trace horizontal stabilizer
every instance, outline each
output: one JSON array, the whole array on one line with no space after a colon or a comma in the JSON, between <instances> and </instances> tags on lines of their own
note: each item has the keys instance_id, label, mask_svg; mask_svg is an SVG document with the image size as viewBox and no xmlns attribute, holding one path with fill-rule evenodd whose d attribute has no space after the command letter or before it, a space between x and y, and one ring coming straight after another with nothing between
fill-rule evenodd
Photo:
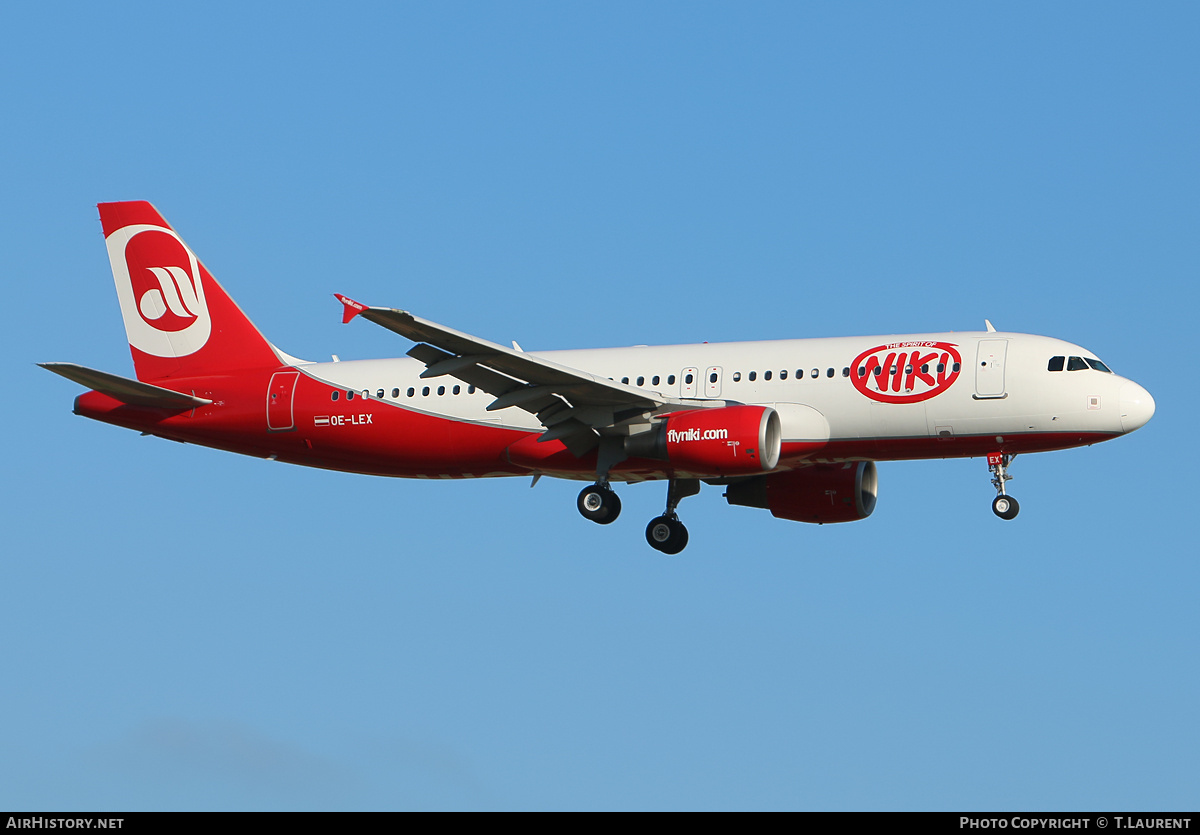
<instances>
[{"instance_id":1,"label":"horizontal stabilizer","mask_svg":"<svg viewBox=\"0 0 1200 835\"><path fill-rule=\"evenodd\" d=\"M38 363L41 367L68 379L108 395L128 405L159 408L188 409L211 404L212 401L71 363Z\"/></svg>"}]
</instances>

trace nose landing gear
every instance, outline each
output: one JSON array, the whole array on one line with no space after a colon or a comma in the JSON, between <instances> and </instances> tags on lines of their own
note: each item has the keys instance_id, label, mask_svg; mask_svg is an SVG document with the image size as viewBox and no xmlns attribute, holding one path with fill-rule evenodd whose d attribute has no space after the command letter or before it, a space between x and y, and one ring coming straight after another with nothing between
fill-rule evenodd
<instances>
[{"instance_id":1,"label":"nose landing gear","mask_svg":"<svg viewBox=\"0 0 1200 835\"><path fill-rule=\"evenodd\" d=\"M1019 514L1019 504L1015 498L1007 495L1005 483L1013 477L1007 473L1007 468L1016 455L1000 453L989 453L987 457L989 470L993 475L992 482L998 493L992 504L992 511L1000 518L1006 520L1013 520Z\"/></svg>"},{"instance_id":2,"label":"nose landing gear","mask_svg":"<svg viewBox=\"0 0 1200 835\"><path fill-rule=\"evenodd\" d=\"M1002 519L1010 520L1016 517L1019 511L1019 504L1015 498L1006 495L996 496L992 504L992 509L995 514Z\"/></svg>"}]
</instances>

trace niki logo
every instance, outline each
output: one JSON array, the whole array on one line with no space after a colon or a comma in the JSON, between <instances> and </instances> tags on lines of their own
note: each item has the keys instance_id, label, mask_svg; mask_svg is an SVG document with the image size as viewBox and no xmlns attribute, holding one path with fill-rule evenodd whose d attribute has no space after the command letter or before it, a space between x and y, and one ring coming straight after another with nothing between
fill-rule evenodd
<instances>
[{"instance_id":1,"label":"niki logo","mask_svg":"<svg viewBox=\"0 0 1200 835\"><path fill-rule=\"evenodd\" d=\"M856 389L868 398L885 403L911 403L920 402L936 396L949 388L959 376L962 361L957 346L950 343L921 341L889 343L864 351L854 361L851 367L851 380Z\"/></svg>"},{"instance_id":2,"label":"niki logo","mask_svg":"<svg viewBox=\"0 0 1200 835\"><path fill-rule=\"evenodd\" d=\"M172 229L155 225L135 224L116 230L106 241L129 342L136 349L158 357L181 357L194 353L204 346L211 332L211 321L205 298L200 266L196 257Z\"/></svg>"}]
</instances>

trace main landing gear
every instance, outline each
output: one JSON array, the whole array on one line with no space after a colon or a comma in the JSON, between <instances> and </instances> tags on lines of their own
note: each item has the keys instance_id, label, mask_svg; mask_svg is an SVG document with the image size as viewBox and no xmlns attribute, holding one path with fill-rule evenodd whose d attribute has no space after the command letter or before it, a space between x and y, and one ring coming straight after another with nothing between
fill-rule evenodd
<instances>
[{"instance_id":1,"label":"main landing gear","mask_svg":"<svg viewBox=\"0 0 1200 835\"><path fill-rule=\"evenodd\" d=\"M606 482L586 486L580 493L577 500L577 506L581 514L585 518L598 524L609 524L616 520L621 510L621 502L617 495Z\"/></svg>"},{"instance_id":2,"label":"main landing gear","mask_svg":"<svg viewBox=\"0 0 1200 835\"><path fill-rule=\"evenodd\" d=\"M680 552L687 546L689 536L686 528L673 513L671 516L663 516L657 517L650 522L646 530L646 538L648 543L657 550L668 555L674 555Z\"/></svg>"},{"instance_id":3,"label":"main landing gear","mask_svg":"<svg viewBox=\"0 0 1200 835\"><path fill-rule=\"evenodd\" d=\"M696 479L671 479L669 483L667 506L664 514L652 520L646 528L646 538L650 546L663 553L670 555L678 554L687 546L689 536L686 527L679 521L676 511L679 502L684 498L699 493L701 483Z\"/></svg>"},{"instance_id":4,"label":"main landing gear","mask_svg":"<svg viewBox=\"0 0 1200 835\"><path fill-rule=\"evenodd\" d=\"M700 491L700 482L696 479L671 479L669 483L667 505L664 514L652 520L646 528L646 541L658 551L670 555L679 554L688 544L688 530L678 519L676 508L681 500ZM578 496L577 507L584 518L599 524L609 524L616 520L621 510L620 500L607 482L598 482L584 488Z\"/></svg>"},{"instance_id":5,"label":"main landing gear","mask_svg":"<svg viewBox=\"0 0 1200 835\"><path fill-rule=\"evenodd\" d=\"M1006 520L1014 519L1019 514L1019 504L1015 498L1007 495L1005 483L1013 477L1007 473L1007 468L1016 455L1000 453L989 453L987 457L989 470L993 475L992 482L998 493L992 504L992 510L1000 518Z\"/></svg>"}]
</instances>

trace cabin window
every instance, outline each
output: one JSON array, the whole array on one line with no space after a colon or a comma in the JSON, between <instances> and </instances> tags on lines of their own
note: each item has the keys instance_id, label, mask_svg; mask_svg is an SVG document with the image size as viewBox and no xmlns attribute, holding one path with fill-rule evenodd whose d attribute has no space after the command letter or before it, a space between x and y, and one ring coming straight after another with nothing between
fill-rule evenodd
<instances>
[{"instance_id":1,"label":"cabin window","mask_svg":"<svg viewBox=\"0 0 1200 835\"><path fill-rule=\"evenodd\" d=\"M850 371L849 367L844 367L842 370L842 376L848 378L850 375Z\"/></svg>"},{"instance_id":2,"label":"cabin window","mask_svg":"<svg viewBox=\"0 0 1200 835\"><path fill-rule=\"evenodd\" d=\"M674 385L676 380L675 374L674 376L673 374L668 376L667 381L668 385Z\"/></svg>"},{"instance_id":3,"label":"cabin window","mask_svg":"<svg viewBox=\"0 0 1200 835\"><path fill-rule=\"evenodd\" d=\"M857 375L860 379L866 375L866 370L864 366L860 366L857 371Z\"/></svg>"},{"instance_id":4,"label":"cabin window","mask_svg":"<svg viewBox=\"0 0 1200 835\"><path fill-rule=\"evenodd\" d=\"M787 370L781 370L780 373L780 379L782 380L786 380L788 376L788 374Z\"/></svg>"},{"instance_id":5,"label":"cabin window","mask_svg":"<svg viewBox=\"0 0 1200 835\"><path fill-rule=\"evenodd\" d=\"M733 382L739 382L741 379L741 372L733 372L732 378Z\"/></svg>"},{"instance_id":6,"label":"cabin window","mask_svg":"<svg viewBox=\"0 0 1200 835\"><path fill-rule=\"evenodd\" d=\"M407 396L411 398L415 395L415 388L411 387L409 387L406 392Z\"/></svg>"},{"instance_id":7,"label":"cabin window","mask_svg":"<svg viewBox=\"0 0 1200 835\"><path fill-rule=\"evenodd\" d=\"M811 377L814 379L818 378L820 373L818 368L813 368L811 371Z\"/></svg>"},{"instance_id":8,"label":"cabin window","mask_svg":"<svg viewBox=\"0 0 1200 835\"><path fill-rule=\"evenodd\" d=\"M474 394L477 388L473 385L469 385L467 392L469 394Z\"/></svg>"},{"instance_id":9,"label":"cabin window","mask_svg":"<svg viewBox=\"0 0 1200 835\"><path fill-rule=\"evenodd\" d=\"M624 377L621 379L621 383L627 385L629 384L629 377Z\"/></svg>"},{"instance_id":10,"label":"cabin window","mask_svg":"<svg viewBox=\"0 0 1200 835\"><path fill-rule=\"evenodd\" d=\"M688 373L685 378L685 383L688 385L692 385L694 382L694 374Z\"/></svg>"},{"instance_id":11,"label":"cabin window","mask_svg":"<svg viewBox=\"0 0 1200 835\"><path fill-rule=\"evenodd\" d=\"M795 374L796 380L803 380L805 375L803 369L797 369Z\"/></svg>"},{"instance_id":12,"label":"cabin window","mask_svg":"<svg viewBox=\"0 0 1200 835\"><path fill-rule=\"evenodd\" d=\"M877 377L881 375L882 369L880 366L875 366L872 370L873 375Z\"/></svg>"},{"instance_id":13,"label":"cabin window","mask_svg":"<svg viewBox=\"0 0 1200 835\"><path fill-rule=\"evenodd\" d=\"M1050 359L1048 363L1048 371L1053 372L1060 372L1064 370L1065 362L1065 356L1055 356Z\"/></svg>"},{"instance_id":14,"label":"cabin window","mask_svg":"<svg viewBox=\"0 0 1200 835\"><path fill-rule=\"evenodd\" d=\"M961 365L958 361L952 364L952 372L957 373L960 371Z\"/></svg>"},{"instance_id":15,"label":"cabin window","mask_svg":"<svg viewBox=\"0 0 1200 835\"><path fill-rule=\"evenodd\" d=\"M338 390L334 390L331 394L331 400L336 401L339 399L340 393Z\"/></svg>"},{"instance_id":16,"label":"cabin window","mask_svg":"<svg viewBox=\"0 0 1200 835\"><path fill-rule=\"evenodd\" d=\"M453 395L459 395L461 391L461 387L459 385L455 385L452 390Z\"/></svg>"},{"instance_id":17,"label":"cabin window","mask_svg":"<svg viewBox=\"0 0 1200 835\"><path fill-rule=\"evenodd\" d=\"M772 371L768 370L764 372L764 380L769 382L772 378Z\"/></svg>"},{"instance_id":18,"label":"cabin window","mask_svg":"<svg viewBox=\"0 0 1200 835\"><path fill-rule=\"evenodd\" d=\"M835 369L831 367L827 369L826 377L833 378L835 375ZM911 369L911 365L909 368Z\"/></svg>"},{"instance_id":19,"label":"cabin window","mask_svg":"<svg viewBox=\"0 0 1200 835\"><path fill-rule=\"evenodd\" d=\"M756 381L756 376L757 376L755 371L748 372L748 381L752 382Z\"/></svg>"},{"instance_id":20,"label":"cabin window","mask_svg":"<svg viewBox=\"0 0 1200 835\"><path fill-rule=\"evenodd\" d=\"M652 379L652 385L657 386L658 386L660 382L660 378L658 375L654 375Z\"/></svg>"},{"instance_id":21,"label":"cabin window","mask_svg":"<svg viewBox=\"0 0 1200 835\"><path fill-rule=\"evenodd\" d=\"M437 392L438 396L443 396L445 393L446 389L444 385L438 387Z\"/></svg>"},{"instance_id":22,"label":"cabin window","mask_svg":"<svg viewBox=\"0 0 1200 835\"><path fill-rule=\"evenodd\" d=\"M346 398L348 401L354 399L355 393L354 391L348 390L346 393Z\"/></svg>"},{"instance_id":23,"label":"cabin window","mask_svg":"<svg viewBox=\"0 0 1200 835\"><path fill-rule=\"evenodd\" d=\"M422 388L422 396L429 396L430 392L430 387L426 386Z\"/></svg>"},{"instance_id":24,"label":"cabin window","mask_svg":"<svg viewBox=\"0 0 1200 835\"><path fill-rule=\"evenodd\" d=\"M1087 370L1088 366L1086 362L1080 357L1072 356L1068 358L1067 369L1069 371Z\"/></svg>"},{"instance_id":25,"label":"cabin window","mask_svg":"<svg viewBox=\"0 0 1200 835\"><path fill-rule=\"evenodd\" d=\"M639 376L636 380L636 384L640 387L644 385L645 380L644 376Z\"/></svg>"},{"instance_id":26,"label":"cabin window","mask_svg":"<svg viewBox=\"0 0 1200 835\"><path fill-rule=\"evenodd\" d=\"M385 390L381 388L381 389L377 390L377 399L384 399L385 395Z\"/></svg>"},{"instance_id":27,"label":"cabin window","mask_svg":"<svg viewBox=\"0 0 1200 835\"><path fill-rule=\"evenodd\" d=\"M399 398L400 394L400 388L393 388L391 396L395 399Z\"/></svg>"},{"instance_id":28,"label":"cabin window","mask_svg":"<svg viewBox=\"0 0 1200 835\"><path fill-rule=\"evenodd\" d=\"M715 384L718 379L718 375L715 371L709 375L709 382Z\"/></svg>"}]
</instances>

